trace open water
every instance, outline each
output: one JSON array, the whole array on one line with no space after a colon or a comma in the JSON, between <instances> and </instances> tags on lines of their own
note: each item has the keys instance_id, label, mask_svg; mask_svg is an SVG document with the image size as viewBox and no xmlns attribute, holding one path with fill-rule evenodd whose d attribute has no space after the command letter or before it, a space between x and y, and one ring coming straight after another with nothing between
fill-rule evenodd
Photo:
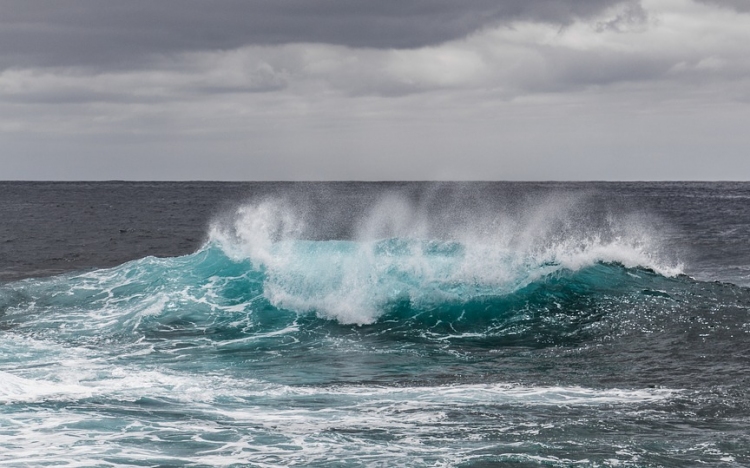
<instances>
[{"instance_id":1,"label":"open water","mask_svg":"<svg viewBox=\"0 0 750 468\"><path fill-rule=\"evenodd\" d=\"M619 467L750 466L750 184L740 183L51 183L0 182L0 466L282 466Z\"/></svg>"}]
</instances>

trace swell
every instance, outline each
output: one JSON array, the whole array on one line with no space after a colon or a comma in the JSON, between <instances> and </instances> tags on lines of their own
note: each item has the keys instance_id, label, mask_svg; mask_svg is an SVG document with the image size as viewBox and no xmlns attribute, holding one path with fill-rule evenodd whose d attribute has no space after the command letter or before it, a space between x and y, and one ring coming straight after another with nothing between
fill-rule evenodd
<instances>
[{"instance_id":1,"label":"swell","mask_svg":"<svg viewBox=\"0 0 750 468\"><path fill-rule=\"evenodd\" d=\"M694 282L686 277L669 278L647 268L597 261L575 269L550 261L531 266L508 260L491 275L468 268L466 248L461 244L393 239L371 243L294 241L274 246L287 260L270 265L232 258L213 242L194 254L182 257L161 259L149 257L114 268L39 280L26 280L4 286L0 293L3 326L39 336L93 344L108 340L123 342L150 340L206 339L223 342L348 325L364 326L369 333L440 339L460 337L510 343L552 344L566 337L578 336L590 325L628 302L650 300L670 301L672 293L689 289Z\"/></svg>"},{"instance_id":2,"label":"swell","mask_svg":"<svg viewBox=\"0 0 750 468\"><path fill-rule=\"evenodd\" d=\"M658 235L641 219L628 215L592 215L587 205L568 199L543 201L519 214L483 211L476 207L468 218L462 207L422 209L393 193L350 222L355 231L346 239L319 238L321 210L313 216L282 200L271 199L241 206L213 223L206 244L192 255L170 258L146 257L115 268L8 284L0 289L1 324L29 334L80 343L131 342L154 340L203 340L233 342L251 337L290 335L298 341L332 333L332 327L360 326L369 332L410 339L442 340L478 337L490 344L544 345L587 338L594 323L644 301L667 301L692 287L691 280L680 276L682 265L665 259Z\"/></svg>"}]
</instances>

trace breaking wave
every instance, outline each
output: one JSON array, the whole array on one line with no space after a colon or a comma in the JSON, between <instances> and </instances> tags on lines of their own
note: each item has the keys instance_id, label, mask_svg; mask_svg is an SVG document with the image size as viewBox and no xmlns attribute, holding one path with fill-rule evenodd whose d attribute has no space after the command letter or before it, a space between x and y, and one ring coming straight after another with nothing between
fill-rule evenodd
<instances>
[{"instance_id":1,"label":"breaking wave","mask_svg":"<svg viewBox=\"0 0 750 468\"><path fill-rule=\"evenodd\" d=\"M566 219L564 211L546 204L523 219L495 218L472 224L427 223L408 202L391 196L363 215L352 239L314 239L303 215L286 203L274 199L243 206L213 225L206 245L191 255L173 258L144 258L113 268L38 280L26 280L2 291L0 306L5 315L15 316L12 327L33 327L37 335L49 332L78 341L108 339L131 340L157 337L203 335L222 342L299 330L300 323L370 326L404 334L502 338L508 343L547 344L580 334L581 328L617 308L606 306L630 296L670 295L660 292L691 280L681 277L681 266L658 257L659 245L643 226L626 219L583 226L580 218Z\"/></svg>"}]
</instances>

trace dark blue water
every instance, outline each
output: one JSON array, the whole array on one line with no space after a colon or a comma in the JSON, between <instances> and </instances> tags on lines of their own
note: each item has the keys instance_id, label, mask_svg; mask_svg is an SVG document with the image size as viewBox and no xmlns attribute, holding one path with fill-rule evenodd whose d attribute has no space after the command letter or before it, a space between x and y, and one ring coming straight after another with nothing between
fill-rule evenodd
<instances>
[{"instance_id":1,"label":"dark blue water","mask_svg":"<svg viewBox=\"0 0 750 468\"><path fill-rule=\"evenodd\" d=\"M4 183L0 185L0 331L0 464L15 466L741 466L750 465L750 288L750 183L538 184L501 183L429 184Z\"/></svg>"}]
</instances>

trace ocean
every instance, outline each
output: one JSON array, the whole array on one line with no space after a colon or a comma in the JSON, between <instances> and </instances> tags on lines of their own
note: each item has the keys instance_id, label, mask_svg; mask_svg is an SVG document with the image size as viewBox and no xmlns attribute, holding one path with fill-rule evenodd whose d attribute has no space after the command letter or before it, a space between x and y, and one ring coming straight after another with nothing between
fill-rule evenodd
<instances>
[{"instance_id":1,"label":"ocean","mask_svg":"<svg viewBox=\"0 0 750 468\"><path fill-rule=\"evenodd\" d=\"M750 467L750 183L417 183L1 182L0 187L0 465L15 467L212 467L216 466L409 467L626 467Z\"/></svg>"}]
</instances>

